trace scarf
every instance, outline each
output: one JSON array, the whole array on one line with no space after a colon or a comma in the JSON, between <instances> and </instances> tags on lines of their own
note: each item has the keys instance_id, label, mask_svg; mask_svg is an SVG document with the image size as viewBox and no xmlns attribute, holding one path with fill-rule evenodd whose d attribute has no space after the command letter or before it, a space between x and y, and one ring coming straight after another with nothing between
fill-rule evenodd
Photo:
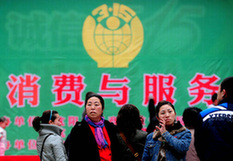
<instances>
[{"instance_id":1,"label":"scarf","mask_svg":"<svg viewBox=\"0 0 233 161\"><path fill-rule=\"evenodd\" d=\"M161 144L159 152L157 161L166 161L166 150L168 145L167 145L166 141L162 136L159 130L156 130L153 134L153 139L155 140L157 139L163 143ZM179 121L175 123L174 126L171 127L166 130L172 135L176 135L175 134L183 131L187 129L181 125Z\"/></svg>"},{"instance_id":2,"label":"scarf","mask_svg":"<svg viewBox=\"0 0 233 161\"><path fill-rule=\"evenodd\" d=\"M85 116L85 121L90 125L95 128L95 139L97 143L101 148L101 149L103 148L105 149L108 145L107 141L104 138L103 129L102 129L104 126L104 119L102 116L101 119L99 122L92 122L88 116L86 114Z\"/></svg>"}]
</instances>

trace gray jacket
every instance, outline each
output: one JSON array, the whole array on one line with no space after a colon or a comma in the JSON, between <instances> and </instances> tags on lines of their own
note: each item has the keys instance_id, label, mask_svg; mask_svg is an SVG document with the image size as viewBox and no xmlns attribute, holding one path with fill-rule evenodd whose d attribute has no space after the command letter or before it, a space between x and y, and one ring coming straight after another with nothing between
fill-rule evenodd
<instances>
[{"instance_id":1,"label":"gray jacket","mask_svg":"<svg viewBox=\"0 0 233 161\"><path fill-rule=\"evenodd\" d=\"M39 157L41 152L43 142L45 138L48 134L52 133L46 140L44 144L44 147L42 157L42 161L66 161L68 160L63 142L63 140L61 137L62 128L58 126L49 124L41 124L41 130L39 130L39 136L37 139L37 150Z\"/></svg>"}]
</instances>

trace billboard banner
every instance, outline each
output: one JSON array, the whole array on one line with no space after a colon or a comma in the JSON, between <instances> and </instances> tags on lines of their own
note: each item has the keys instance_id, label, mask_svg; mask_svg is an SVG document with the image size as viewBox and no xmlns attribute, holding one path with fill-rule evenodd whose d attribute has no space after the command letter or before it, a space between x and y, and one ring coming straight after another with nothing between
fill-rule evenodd
<instances>
[{"instance_id":1,"label":"billboard banner","mask_svg":"<svg viewBox=\"0 0 233 161\"><path fill-rule=\"evenodd\" d=\"M85 95L89 90L102 95L105 101L104 117L111 122L115 122L118 111L123 105L128 103L136 105L144 119L144 129L149 124L148 102L150 97L154 98L156 104L161 100L168 100L175 105L177 116L181 116L185 107L194 106L204 109L211 105L211 95L218 91L218 86L222 79L233 75L233 40L233 0L217 0L213 1L203 0L123 0L88 0L84 1L66 0L49 1L45 0L20 0L16 1L2 0L0 4L0 76L0 116L5 116L10 121L7 130L8 149L5 155L36 155L36 139L38 135L32 127L32 121L35 116L40 116L44 110L57 110L62 117L62 125L64 130L61 136L65 139L76 122L81 120L84 107Z\"/></svg>"}]
</instances>

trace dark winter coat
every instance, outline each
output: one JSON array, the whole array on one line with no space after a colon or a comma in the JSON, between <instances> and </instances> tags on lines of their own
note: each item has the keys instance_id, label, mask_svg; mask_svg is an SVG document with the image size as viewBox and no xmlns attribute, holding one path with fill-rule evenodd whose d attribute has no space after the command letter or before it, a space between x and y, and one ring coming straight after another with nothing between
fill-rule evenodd
<instances>
[{"instance_id":1,"label":"dark winter coat","mask_svg":"<svg viewBox=\"0 0 233 161\"><path fill-rule=\"evenodd\" d=\"M206 161L226 161L232 158L233 142L233 101L223 100L222 100L220 104L214 108L210 108L205 110L200 113L199 121L199 125L195 131L195 144L196 150L201 160Z\"/></svg>"},{"instance_id":2,"label":"dark winter coat","mask_svg":"<svg viewBox=\"0 0 233 161\"><path fill-rule=\"evenodd\" d=\"M80 121L82 122L77 122L76 124L71 131L69 138L69 142L67 139L66 144L69 150L69 161L100 161L98 146L96 142L95 138L88 124L85 120ZM112 161L118 161L118 160L119 154L118 156L119 149L119 145L117 139L117 130L116 126L111 123L110 122L105 120L104 122L106 130L107 130L111 143L112 159Z\"/></svg>"}]
</instances>

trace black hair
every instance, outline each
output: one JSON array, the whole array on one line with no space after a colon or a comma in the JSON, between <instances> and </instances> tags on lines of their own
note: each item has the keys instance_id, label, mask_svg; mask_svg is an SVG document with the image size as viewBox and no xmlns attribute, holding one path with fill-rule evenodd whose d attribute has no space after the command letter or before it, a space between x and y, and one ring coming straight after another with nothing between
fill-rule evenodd
<instances>
[{"instance_id":1,"label":"black hair","mask_svg":"<svg viewBox=\"0 0 233 161\"><path fill-rule=\"evenodd\" d=\"M220 90L221 92L224 88L226 90L227 98L231 100L233 99L233 77L229 77L225 78L221 83L220 86Z\"/></svg>"},{"instance_id":2,"label":"black hair","mask_svg":"<svg viewBox=\"0 0 233 161\"><path fill-rule=\"evenodd\" d=\"M155 116L155 104L154 106L155 103L153 98L150 98L149 101L148 105L149 115L150 123Z\"/></svg>"},{"instance_id":3,"label":"black hair","mask_svg":"<svg viewBox=\"0 0 233 161\"><path fill-rule=\"evenodd\" d=\"M37 116L34 118L32 123L33 125L33 129L34 127L35 131L39 131L41 127L41 124L40 126L41 122L43 124L48 124L50 120L53 121L56 119L55 113L56 114L58 114L58 112L54 110L47 110L45 111L44 111L41 117ZM51 114L52 111L52 116Z\"/></svg>"},{"instance_id":4,"label":"black hair","mask_svg":"<svg viewBox=\"0 0 233 161\"><path fill-rule=\"evenodd\" d=\"M104 103L104 99L103 99L101 95L100 97L100 95L93 92L87 92L85 100L85 109L86 107L87 101L92 97L97 97L99 99L102 106L102 110L104 110L105 106Z\"/></svg>"},{"instance_id":5,"label":"black hair","mask_svg":"<svg viewBox=\"0 0 233 161\"><path fill-rule=\"evenodd\" d=\"M4 122L8 120L4 117L0 117L0 122Z\"/></svg>"},{"instance_id":6,"label":"black hair","mask_svg":"<svg viewBox=\"0 0 233 161\"><path fill-rule=\"evenodd\" d=\"M197 125L198 123L197 122L199 113L202 111L200 108L194 107L189 107L185 109L183 113L183 119L185 126L189 128L193 128L194 129Z\"/></svg>"},{"instance_id":7,"label":"black hair","mask_svg":"<svg viewBox=\"0 0 233 161\"><path fill-rule=\"evenodd\" d=\"M116 122L119 129L119 130L123 132L127 138L128 138L135 135L136 133L136 129L141 130L142 126L142 119L140 115L140 113L138 109L135 105L129 104L124 104L126 105L122 106L118 113Z\"/></svg>"},{"instance_id":8,"label":"black hair","mask_svg":"<svg viewBox=\"0 0 233 161\"><path fill-rule=\"evenodd\" d=\"M159 112L160 108L164 105L168 105L172 107L175 112L175 110L174 106L171 102L163 100L161 101L157 104L157 105L155 109L156 116L158 117Z\"/></svg>"},{"instance_id":9,"label":"black hair","mask_svg":"<svg viewBox=\"0 0 233 161\"><path fill-rule=\"evenodd\" d=\"M94 92L90 91L86 93L85 99L85 104L84 109L82 115L82 121L85 117L86 113L86 107L85 109L86 106L86 102L87 104L86 100L87 102L86 98L90 96L88 95L95 94Z\"/></svg>"},{"instance_id":10,"label":"black hair","mask_svg":"<svg viewBox=\"0 0 233 161\"><path fill-rule=\"evenodd\" d=\"M211 98L212 102L214 102L217 98L217 93L214 93Z\"/></svg>"}]
</instances>

